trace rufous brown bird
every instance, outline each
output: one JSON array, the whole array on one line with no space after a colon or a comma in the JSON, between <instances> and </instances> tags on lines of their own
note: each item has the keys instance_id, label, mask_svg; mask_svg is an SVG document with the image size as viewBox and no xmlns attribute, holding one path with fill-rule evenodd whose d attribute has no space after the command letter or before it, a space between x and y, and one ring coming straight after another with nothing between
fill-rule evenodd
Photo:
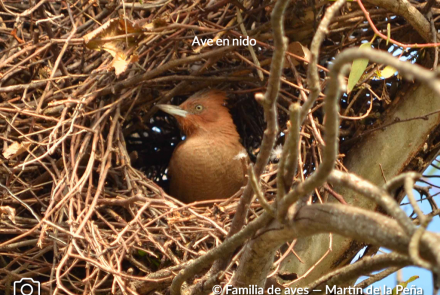
<instances>
[{"instance_id":1,"label":"rufous brown bird","mask_svg":"<svg viewBox=\"0 0 440 295\"><path fill-rule=\"evenodd\" d=\"M170 194L186 203L204 200L228 198L238 191L245 182L245 170L240 158L245 152L244 148L240 142L240 138L226 104L227 97L224 92L213 90L196 93L179 106L167 105L157 105L159 109L175 117L181 130L187 138L177 146L173 153L168 170L168 175L170 179Z\"/></svg>"}]
</instances>

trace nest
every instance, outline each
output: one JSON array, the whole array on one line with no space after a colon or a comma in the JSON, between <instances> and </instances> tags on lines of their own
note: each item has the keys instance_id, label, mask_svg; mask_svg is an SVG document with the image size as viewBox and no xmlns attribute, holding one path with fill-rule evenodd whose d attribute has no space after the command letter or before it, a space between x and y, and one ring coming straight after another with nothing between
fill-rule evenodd
<instances>
[{"instance_id":1,"label":"nest","mask_svg":"<svg viewBox=\"0 0 440 295\"><path fill-rule=\"evenodd\" d=\"M0 122L2 155L0 159L1 209L0 237L1 267L0 290L11 290L13 281L31 277L40 282L43 295L57 289L74 293L103 294L114 292L127 282L145 281L144 294L149 291L165 292L176 272L223 241L227 234L240 194L222 202L204 202L196 206L183 204L166 194L166 168L174 146L181 140L181 135L172 119L156 112L155 104L170 102L177 104L196 91L210 87L227 90L234 121L252 160L257 153L265 126L262 109L253 98L255 93L265 91L273 51L270 18L274 3L268 1L240 2L220 1L197 1L193 3L170 1L119 3L110 1L84 2L46 2L32 8L28 2L4 1L0 31ZM306 1L297 1L289 7L285 16L286 32L290 44L278 104L280 131L278 144L282 144L288 123L288 107L293 102L303 102L308 92L306 83L307 47L325 10L325 1L310 7ZM351 94L342 98L341 107L345 116L363 117L357 120L341 120L342 151L348 151L364 131L376 127L380 116L393 101L399 80L397 76L386 79L370 79L378 69L374 64ZM348 3L331 25L328 37L321 50L320 73L324 85L328 63L340 50L374 38L360 9ZM300 167L297 179L306 178L319 164L323 116L321 95L302 131ZM274 199L277 148L262 178L268 200ZM407 25L400 17L393 17L393 37L415 41L418 37L403 30ZM384 19L392 16L386 10L370 7L371 14L379 29L387 27ZM201 40L206 38L232 40L229 46L214 46L193 44L196 36ZM248 35L258 43L252 48L231 45L234 39L245 40ZM253 220L262 211L258 202L253 202L247 220ZM228 281L235 264L234 259L223 279ZM381 49L386 45L376 40L374 46ZM407 58L416 58L410 51Z\"/></svg>"}]
</instances>

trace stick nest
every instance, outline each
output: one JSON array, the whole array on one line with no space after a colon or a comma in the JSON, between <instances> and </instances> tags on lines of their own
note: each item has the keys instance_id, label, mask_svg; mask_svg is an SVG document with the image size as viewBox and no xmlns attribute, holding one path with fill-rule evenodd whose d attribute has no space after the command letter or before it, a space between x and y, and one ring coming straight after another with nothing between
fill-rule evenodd
<instances>
[{"instance_id":1,"label":"stick nest","mask_svg":"<svg viewBox=\"0 0 440 295\"><path fill-rule=\"evenodd\" d=\"M216 1L197 1L193 3L166 1L121 3L102 0L69 3L41 1L42 5L30 5L28 1L4 1L0 16L0 134L2 153L0 157L1 210L0 237L0 290L10 290L13 281L31 277L41 282L42 294L64 289L76 294L104 294L120 290L122 285L132 286L133 282L143 282L136 292L144 294L150 291L165 292L174 276L189 261L202 255L223 241L229 229L240 194L222 202L206 202L197 206L182 204L166 194L166 167L174 146L182 139L174 121L163 114L156 114L155 103L177 103L196 91L210 87L227 90L235 123L251 158L257 153L265 126L262 109L253 98L254 93L265 91L273 49L270 16L274 3L267 1L244 2ZM288 108L291 102L303 102L307 96L306 71L309 44L326 6L323 1L310 8L305 2L297 1L289 7L285 16L286 32L290 44L278 104L281 131L278 143L282 145L288 124ZM355 117L369 113L360 120L341 120L341 148L348 150L361 132L376 127L380 116L392 102L399 78L395 76L385 80L371 79L379 65L372 65L351 94L342 98L341 106L343 115ZM341 50L372 39L373 35L360 10L350 2L332 23L328 37L321 51L321 76L324 88L328 61ZM323 116L321 108L323 100L321 95L302 131L300 167L296 180L307 177L319 163ZM261 180L268 199L273 200L278 147ZM412 38L400 17L393 19L393 38ZM230 40L230 46L207 46L192 44L195 37ZM383 9L369 8L378 28L386 28L385 18L392 16ZM256 38L258 44L251 50L246 46L232 46L232 39ZM247 218L251 220L262 211L258 202L254 202ZM229 280L234 262L225 274L224 281ZM377 48L385 47L385 42L374 41Z\"/></svg>"}]
</instances>

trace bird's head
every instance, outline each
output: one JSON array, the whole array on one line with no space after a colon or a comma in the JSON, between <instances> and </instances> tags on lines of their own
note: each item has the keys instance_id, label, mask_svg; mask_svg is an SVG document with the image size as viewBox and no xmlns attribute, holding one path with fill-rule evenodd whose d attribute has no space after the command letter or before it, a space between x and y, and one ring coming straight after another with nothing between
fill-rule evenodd
<instances>
[{"instance_id":1,"label":"bird's head","mask_svg":"<svg viewBox=\"0 0 440 295\"><path fill-rule=\"evenodd\" d=\"M231 132L235 135L237 133L232 118L226 105L227 98L224 92L213 90L196 93L179 106L169 105L157 105L158 108L176 118L179 124L180 129L184 132L187 137L197 134L218 132L227 133Z\"/></svg>"}]
</instances>

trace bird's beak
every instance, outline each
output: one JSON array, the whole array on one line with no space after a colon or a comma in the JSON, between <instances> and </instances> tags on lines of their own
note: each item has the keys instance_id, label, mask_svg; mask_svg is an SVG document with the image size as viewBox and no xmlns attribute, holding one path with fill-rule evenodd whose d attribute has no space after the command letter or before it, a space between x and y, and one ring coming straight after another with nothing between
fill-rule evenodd
<instances>
[{"instance_id":1,"label":"bird's beak","mask_svg":"<svg viewBox=\"0 0 440 295\"><path fill-rule=\"evenodd\" d=\"M186 115L189 113L178 106L171 105L159 104L160 105L156 105L159 109L171 115L175 116L186 117Z\"/></svg>"}]
</instances>

